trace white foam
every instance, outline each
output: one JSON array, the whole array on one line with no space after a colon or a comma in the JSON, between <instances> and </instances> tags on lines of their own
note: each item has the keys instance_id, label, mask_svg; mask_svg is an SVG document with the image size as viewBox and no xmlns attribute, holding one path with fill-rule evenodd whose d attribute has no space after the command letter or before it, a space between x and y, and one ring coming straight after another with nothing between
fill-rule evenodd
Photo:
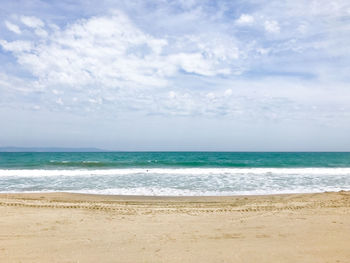
<instances>
[{"instance_id":1,"label":"white foam","mask_svg":"<svg viewBox=\"0 0 350 263\"><path fill-rule=\"evenodd\" d=\"M203 196L236 195L276 194L285 193L305 193L346 190L350 190L350 168L173 168L154 168L150 169L134 168L132 169L96 169L34 170L27 169L19 170L0 170L0 191L5 192L56 192L68 191L70 192L99 194L128 195L173 196Z\"/></svg>"},{"instance_id":2,"label":"white foam","mask_svg":"<svg viewBox=\"0 0 350 263\"><path fill-rule=\"evenodd\" d=\"M59 169L55 170L49 169L0 169L0 177L6 176L25 177L63 176L87 176L110 175L122 175L143 174L176 175L229 175L229 174L233 175L237 174L241 175L245 174L252 175L274 174L279 175L350 175L350 168L149 168L151 169L143 168L126 168L122 169Z\"/></svg>"},{"instance_id":3,"label":"white foam","mask_svg":"<svg viewBox=\"0 0 350 263\"><path fill-rule=\"evenodd\" d=\"M59 192L76 193L87 194L110 195L120 195L143 196L223 196L246 195L262 195L283 194L306 193L336 192L344 190L345 191L350 191L350 187L346 188L338 187L325 187L321 189L313 189L301 187L293 189L275 190L263 190L241 191L206 191L181 189L165 188L153 188L139 187L137 188L113 188L100 190L94 189L86 189L70 191L54 190L30 191L0 191L0 193L44 193Z\"/></svg>"}]
</instances>

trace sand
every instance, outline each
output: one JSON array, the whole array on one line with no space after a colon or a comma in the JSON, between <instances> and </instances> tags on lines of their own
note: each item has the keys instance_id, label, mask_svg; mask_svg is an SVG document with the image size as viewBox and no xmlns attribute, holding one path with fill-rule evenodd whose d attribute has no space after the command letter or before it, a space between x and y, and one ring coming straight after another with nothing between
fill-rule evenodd
<instances>
[{"instance_id":1,"label":"sand","mask_svg":"<svg viewBox=\"0 0 350 263\"><path fill-rule=\"evenodd\" d=\"M103 196L60 193L38 194L0 194L0 262L182 262L346 262L350 262L350 192L257 196L217 197L155 197Z\"/></svg>"}]
</instances>

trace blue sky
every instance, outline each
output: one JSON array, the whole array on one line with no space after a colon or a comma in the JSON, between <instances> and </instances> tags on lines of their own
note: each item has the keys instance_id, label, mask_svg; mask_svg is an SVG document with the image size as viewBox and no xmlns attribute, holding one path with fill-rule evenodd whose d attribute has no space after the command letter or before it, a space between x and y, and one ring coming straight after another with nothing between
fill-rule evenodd
<instances>
[{"instance_id":1,"label":"blue sky","mask_svg":"<svg viewBox=\"0 0 350 263\"><path fill-rule=\"evenodd\" d=\"M118 150L220 150L245 151L293 150L338 151L350 150L350 2L345 0L324 1L297 0L277 1L272 0L230 1L169 1L165 0L151 1L0 1L0 117L1 123L0 146L37 146L96 147Z\"/></svg>"}]
</instances>

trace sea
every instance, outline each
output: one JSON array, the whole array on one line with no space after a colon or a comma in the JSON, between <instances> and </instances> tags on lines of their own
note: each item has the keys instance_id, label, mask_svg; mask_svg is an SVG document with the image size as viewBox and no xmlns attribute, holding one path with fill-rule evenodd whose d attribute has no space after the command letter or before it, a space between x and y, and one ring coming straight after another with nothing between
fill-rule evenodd
<instances>
[{"instance_id":1,"label":"sea","mask_svg":"<svg viewBox=\"0 0 350 263\"><path fill-rule=\"evenodd\" d=\"M330 191L350 190L350 152L217 152L61 152L57 153L49 152L22 152L10 153L1 152L0 157L0 193L59 192L88 193L95 194L126 195L165 196L218 196L241 195L278 194L285 193L310 193Z\"/></svg>"}]
</instances>

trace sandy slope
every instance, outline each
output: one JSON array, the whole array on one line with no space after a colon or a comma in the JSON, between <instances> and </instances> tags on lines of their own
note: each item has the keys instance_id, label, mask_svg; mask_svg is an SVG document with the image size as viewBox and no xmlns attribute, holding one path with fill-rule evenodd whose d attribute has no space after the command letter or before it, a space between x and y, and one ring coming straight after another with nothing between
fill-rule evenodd
<instances>
[{"instance_id":1,"label":"sandy slope","mask_svg":"<svg viewBox=\"0 0 350 263\"><path fill-rule=\"evenodd\" d=\"M84 195L76 194L32 194L0 195L0 262L350 262L350 192L345 192L334 193L236 197L192 197L170 198Z\"/></svg>"}]
</instances>

